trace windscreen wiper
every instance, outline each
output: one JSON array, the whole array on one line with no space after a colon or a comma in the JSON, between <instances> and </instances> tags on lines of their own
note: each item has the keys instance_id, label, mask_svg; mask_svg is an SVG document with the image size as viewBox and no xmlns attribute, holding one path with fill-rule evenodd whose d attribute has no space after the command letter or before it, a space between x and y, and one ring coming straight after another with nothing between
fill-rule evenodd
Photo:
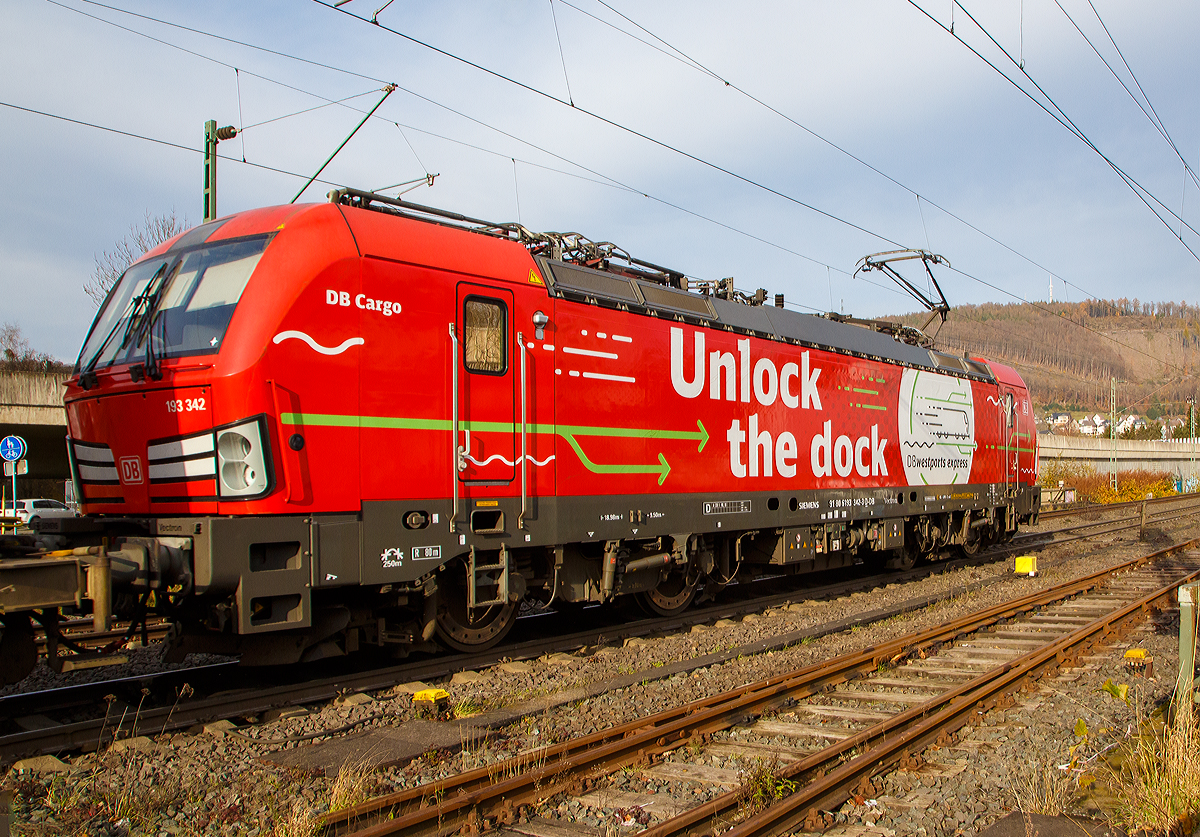
<instances>
[{"instance_id":1,"label":"windscreen wiper","mask_svg":"<svg viewBox=\"0 0 1200 837\"><path fill-rule=\"evenodd\" d=\"M125 322L125 326L120 347L124 348L128 343L134 321L139 319L138 315L148 300L148 294L154 283L164 275L168 264L164 263L147 284L146 289L128 303L125 314L119 317L87 363L80 371L79 384L84 390L90 389L97 381L94 369L108 346Z\"/></svg>"},{"instance_id":2,"label":"windscreen wiper","mask_svg":"<svg viewBox=\"0 0 1200 837\"><path fill-rule=\"evenodd\" d=\"M178 271L179 262L176 262L174 269L168 273L161 271L151 280L143 294L146 298L140 317L136 313L131 319L126 336L122 343L122 349L132 336L134 347L140 346L142 342L146 341L145 359L143 363L130 368L131 377L136 384L146 377L156 381L162 379L162 373L157 362L153 347L153 328L162 318L158 308L165 290ZM136 318L137 326L133 325Z\"/></svg>"}]
</instances>

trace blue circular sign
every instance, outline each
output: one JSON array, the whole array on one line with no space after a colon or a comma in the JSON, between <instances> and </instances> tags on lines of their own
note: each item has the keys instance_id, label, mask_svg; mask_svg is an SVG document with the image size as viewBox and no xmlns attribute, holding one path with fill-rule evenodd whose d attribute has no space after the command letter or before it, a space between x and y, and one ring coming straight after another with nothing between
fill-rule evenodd
<instances>
[{"instance_id":1,"label":"blue circular sign","mask_svg":"<svg viewBox=\"0 0 1200 837\"><path fill-rule=\"evenodd\" d=\"M27 446L25 441L22 437L14 435L9 435L0 440L0 455L5 461L14 462L24 457L27 451Z\"/></svg>"}]
</instances>

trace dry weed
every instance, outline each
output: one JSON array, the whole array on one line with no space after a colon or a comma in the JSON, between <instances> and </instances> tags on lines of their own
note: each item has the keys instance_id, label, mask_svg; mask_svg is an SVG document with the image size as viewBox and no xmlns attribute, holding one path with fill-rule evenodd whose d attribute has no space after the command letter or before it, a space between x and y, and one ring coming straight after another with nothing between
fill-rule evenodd
<instances>
[{"instance_id":1,"label":"dry weed","mask_svg":"<svg viewBox=\"0 0 1200 837\"><path fill-rule=\"evenodd\" d=\"M1046 763L1026 774L1021 774L1012 790L1018 808L1022 813L1055 816L1065 813L1073 794L1075 783L1068 771L1061 769L1053 763Z\"/></svg>"},{"instance_id":2,"label":"dry weed","mask_svg":"<svg viewBox=\"0 0 1200 837\"><path fill-rule=\"evenodd\" d=\"M1053 486L1063 482L1065 486L1076 488L1079 501L1103 504L1147 499L1148 496L1159 497L1176 494L1174 476L1171 472L1142 470L1121 471L1118 475L1118 489L1115 493L1111 487L1108 470L1102 472L1089 465L1081 465L1059 461L1050 461L1041 466L1039 477L1042 485Z\"/></svg>"},{"instance_id":3,"label":"dry weed","mask_svg":"<svg viewBox=\"0 0 1200 837\"><path fill-rule=\"evenodd\" d=\"M318 833L320 822L320 816L313 807L302 798L298 797L293 802L291 808L282 816L277 819L271 833L273 837L314 837Z\"/></svg>"},{"instance_id":4,"label":"dry weed","mask_svg":"<svg viewBox=\"0 0 1200 837\"><path fill-rule=\"evenodd\" d=\"M1148 723L1139 724L1143 734L1127 744L1119 767L1113 770L1110 783L1118 801L1117 820L1129 830L1142 830L1152 833L1171 833L1181 821L1194 820L1200 813L1200 726L1192 709L1192 696L1189 691L1173 722L1159 729Z\"/></svg>"},{"instance_id":5,"label":"dry weed","mask_svg":"<svg viewBox=\"0 0 1200 837\"><path fill-rule=\"evenodd\" d=\"M365 756L358 759L347 761L341 768L329 789L329 811L353 807L366 801L375 782L375 770L369 758Z\"/></svg>"}]
</instances>

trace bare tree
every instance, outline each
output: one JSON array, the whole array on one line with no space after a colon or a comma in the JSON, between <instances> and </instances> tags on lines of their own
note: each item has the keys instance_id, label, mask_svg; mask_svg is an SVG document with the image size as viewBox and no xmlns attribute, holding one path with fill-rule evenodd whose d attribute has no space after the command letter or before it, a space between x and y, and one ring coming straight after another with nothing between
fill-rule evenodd
<instances>
[{"instance_id":1,"label":"bare tree","mask_svg":"<svg viewBox=\"0 0 1200 837\"><path fill-rule=\"evenodd\" d=\"M131 225L129 234L118 241L113 249L95 257L95 273L83 283L83 289L98 308L102 304L109 291L130 264L154 247L184 231L189 226L186 217L180 221L173 210L167 214L152 216L147 209L142 225Z\"/></svg>"},{"instance_id":2,"label":"bare tree","mask_svg":"<svg viewBox=\"0 0 1200 837\"><path fill-rule=\"evenodd\" d=\"M20 326L14 323L5 323L0 326L0 352L7 361L16 361L33 354L32 346L24 335Z\"/></svg>"},{"instance_id":3,"label":"bare tree","mask_svg":"<svg viewBox=\"0 0 1200 837\"><path fill-rule=\"evenodd\" d=\"M34 349L18 324L9 322L0 324L0 369L11 371L40 372L60 372L68 370L68 366L60 363L48 354Z\"/></svg>"}]
</instances>

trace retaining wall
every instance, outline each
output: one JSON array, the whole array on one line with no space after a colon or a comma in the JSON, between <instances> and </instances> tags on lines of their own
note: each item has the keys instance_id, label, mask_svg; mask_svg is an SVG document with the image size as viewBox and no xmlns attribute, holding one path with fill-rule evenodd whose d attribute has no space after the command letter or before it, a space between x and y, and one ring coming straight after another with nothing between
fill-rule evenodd
<instances>
[{"instance_id":1,"label":"retaining wall","mask_svg":"<svg viewBox=\"0 0 1200 837\"><path fill-rule=\"evenodd\" d=\"M1200 468L1200 440L1138 441L1117 439L1116 444L1117 471L1138 470L1169 471L1185 477L1193 473L1193 457L1197 458L1197 467ZM1039 465L1044 468L1047 463L1057 460L1090 465L1102 472L1108 472L1113 441L1105 438L1074 437L1038 434Z\"/></svg>"}]
</instances>

